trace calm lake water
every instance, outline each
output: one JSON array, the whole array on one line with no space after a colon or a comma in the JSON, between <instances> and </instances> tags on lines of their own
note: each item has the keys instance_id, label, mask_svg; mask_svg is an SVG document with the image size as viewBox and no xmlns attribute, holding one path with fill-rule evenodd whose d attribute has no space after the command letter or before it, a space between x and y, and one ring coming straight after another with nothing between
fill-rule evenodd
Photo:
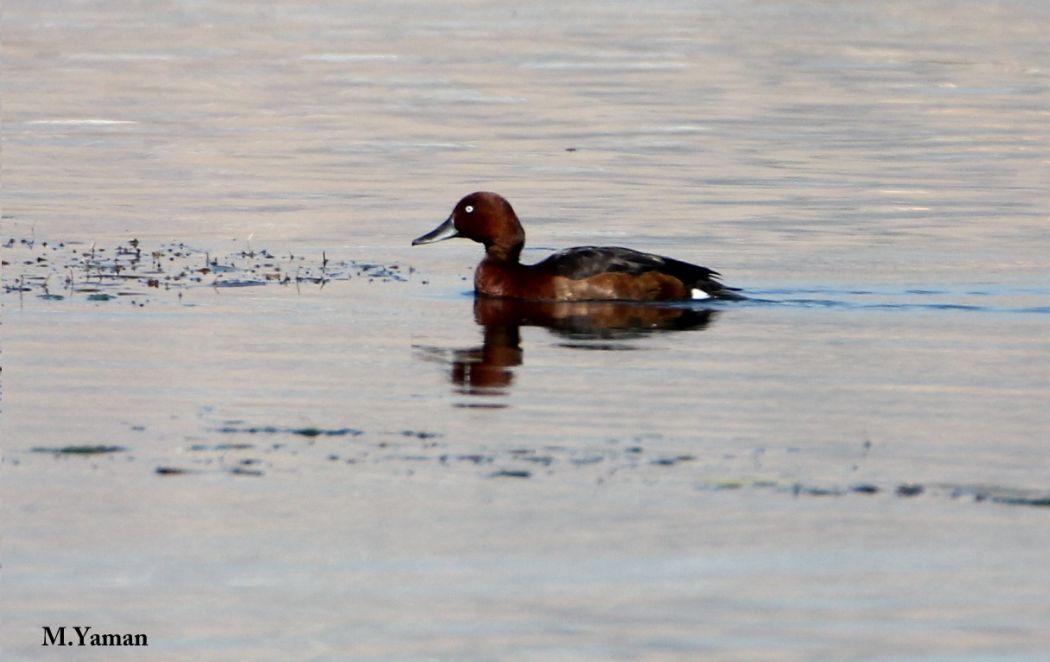
<instances>
[{"instance_id":1,"label":"calm lake water","mask_svg":"<svg viewBox=\"0 0 1050 662\"><path fill-rule=\"evenodd\" d=\"M4 660L113 659L112 648L42 649L43 625L149 635L149 648L131 654L146 660L586 660L1041 659L1050 648L1050 452L1050 40L1050 7L1043 2L490 2L185 2L6 2L4 7L3 434L0 641ZM465 241L410 248L472 190L498 190L512 201L528 232L527 261L579 243L627 245L715 267L754 300L703 308L476 304L468 289L481 247Z\"/></svg>"}]
</instances>

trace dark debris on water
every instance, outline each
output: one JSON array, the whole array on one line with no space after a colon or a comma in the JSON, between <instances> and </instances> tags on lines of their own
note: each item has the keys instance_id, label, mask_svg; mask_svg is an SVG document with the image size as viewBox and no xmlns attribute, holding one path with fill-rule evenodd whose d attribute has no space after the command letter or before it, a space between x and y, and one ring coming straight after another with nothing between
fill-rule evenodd
<instances>
[{"instance_id":1,"label":"dark debris on water","mask_svg":"<svg viewBox=\"0 0 1050 662\"><path fill-rule=\"evenodd\" d=\"M527 470L520 470L503 469L490 473L488 477L495 478L518 478L523 479L531 477L531 472Z\"/></svg>"},{"instance_id":2,"label":"dark debris on water","mask_svg":"<svg viewBox=\"0 0 1050 662\"><path fill-rule=\"evenodd\" d=\"M1050 509L1050 491L994 486L904 482L881 484L862 482L843 485L819 484L764 478L703 479L694 473L705 468L703 458L692 454L659 454L641 445L601 448L577 448L554 445L509 448L489 447L450 449L440 432L410 429L368 433L359 428L345 427L249 425L240 420L227 420L210 429L211 434L277 437L262 444L244 440L190 444L194 465L233 475L263 477L264 460L246 456L229 465L231 454L239 452L300 454L322 437L334 440L321 446L323 460L355 468L368 464L411 464L430 463L436 467L474 467L479 477L530 479L540 467L550 477L590 470L600 485L623 471L652 471L654 477L669 472L692 479L696 490L713 492L743 490L784 494L799 498L872 498L919 500L935 498ZM88 444L30 448L32 453L60 456L94 456L126 452L127 448L118 445ZM176 476L202 473L206 471L162 464L153 468L157 476ZM335 443L340 437L353 442L345 445Z\"/></svg>"},{"instance_id":3,"label":"dark debris on water","mask_svg":"<svg viewBox=\"0 0 1050 662\"><path fill-rule=\"evenodd\" d=\"M273 426L249 427L223 426L214 431L223 434L249 434L268 435L281 434L296 435L310 438L323 436L328 437L359 436L363 434L363 430L348 427L328 429L313 427L302 427L298 428Z\"/></svg>"},{"instance_id":4,"label":"dark debris on water","mask_svg":"<svg viewBox=\"0 0 1050 662\"><path fill-rule=\"evenodd\" d=\"M52 447L35 447L30 450L35 453L49 453L57 455L99 455L123 452L127 451L127 448L115 445L68 445L70 446Z\"/></svg>"},{"instance_id":5,"label":"dark debris on water","mask_svg":"<svg viewBox=\"0 0 1050 662\"><path fill-rule=\"evenodd\" d=\"M167 466L159 466L155 468L155 473L159 475L166 476L185 475L199 473L198 471L194 470L177 467Z\"/></svg>"},{"instance_id":6,"label":"dark debris on water","mask_svg":"<svg viewBox=\"0 0 1050 662\"><path fill-rule=\"evenodd\" d=\"M971 499L975 502L979 502L1036 507L1050 507L1050 491L1029 490L997 486L972 486L948 484L925 485L916 483L902 483L885 487L867 483L863 483L846 486L824 486L795 483L786 484L775 480L727 480L712 483L704 482L697 485L700 490L734 490L745 489L768 490L788 493L796 497L845 497L851 495L873 495L884 494L900 499L909 499L925 496L938 496L953 499Z\"/></svg>"},{"instance_id":7,"label":"dark debris on water","mask_svg":"<svg viewBox=\"0 0 1050 662\"><path fill-rule=\"evenodd\" d=\"M4 293L30 294L41 300L54 302L72 299L81 299L97 303L133 299L139 307L162 291L182 291L189 288L237 288L276 285L290 286L317 285L322 287L329 282L364 279L368 282L406 282L415 272L415 268L348 259L331 259L324 250L320 256L278 255L266 250L247 249L220 255L179 242L170 242L147 248L136 238L112 247L72 242L50 242L27 238L7 238L0 243L5 250L2 285Z\"/></svg>"}]
</instances>

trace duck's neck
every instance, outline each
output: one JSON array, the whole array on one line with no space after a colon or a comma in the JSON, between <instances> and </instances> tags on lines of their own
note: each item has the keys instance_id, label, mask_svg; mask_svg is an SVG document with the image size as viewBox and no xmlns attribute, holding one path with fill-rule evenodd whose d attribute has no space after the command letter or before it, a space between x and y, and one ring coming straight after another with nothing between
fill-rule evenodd
<instances>
[{"instance_id":1,"label":"duck's neck","mask_svg":"<svg viewBox=\"0 0 1050 662\"><path fill-rule=\"evenodd\" d=\"M492 227L493 232L483 241L488 259L498 262L512 264L517 264L526 240L524 229L508 203L504 200L505 208L497 223Z\"/></svg>"},{"instance_id":2,"label":"duck's neck","mask_svg":"<svg viewBox=\"0 0 1050 662\"><path fill-rule=\"evenodd\" d=\"M504 244L494 243L486 246L486 255L491 260L504 263L515 264L519 262L520 256L523 246L523 242L518 242L511 244Z\"/></svg>"}]
</instances>

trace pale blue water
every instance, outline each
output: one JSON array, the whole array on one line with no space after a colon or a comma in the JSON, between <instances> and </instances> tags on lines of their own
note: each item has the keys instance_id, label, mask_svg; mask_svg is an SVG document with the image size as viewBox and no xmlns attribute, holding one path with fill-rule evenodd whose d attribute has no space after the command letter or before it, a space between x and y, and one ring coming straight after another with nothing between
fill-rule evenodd
<instances>
[{"instance_id":1,"label":"pale blue water","mask_svg":"<svg viewBox=\"0 0 1050 662\"><path fill-rule=\"evenodd\" d=\"M2 583L0 639L5 661L55 656L172 660L515 659L1039 659L1050 647L1046 572L1050 371L1050 208L1047 201L1050 13L1044 3L533 3L202 3L198 2L5 4L4 85ZM468 291L480 248L465 241L413 248L408 242L437 225L465 192L496 189L514 204L529 234L527 261L572 244L626 245L715 267L754 299L711 307L481 309ZM148 650L43 649L42 625L149 634Z\"/></svg>"}]
</instances>

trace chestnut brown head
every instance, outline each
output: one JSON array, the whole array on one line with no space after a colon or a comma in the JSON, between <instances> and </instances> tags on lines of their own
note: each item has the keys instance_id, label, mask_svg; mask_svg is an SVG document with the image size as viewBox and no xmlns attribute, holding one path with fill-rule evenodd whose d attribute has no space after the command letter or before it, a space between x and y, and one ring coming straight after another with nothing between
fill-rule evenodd
<instances>
[{"instance_id":1,"label":"chestnut brown head","mask_svg":"<svg viewBox=\"0 0 1050 662\"><path fill-rule=\"evenodd\" d=\"M501 195L489 192L476 192L462 198L455 206L450 215L444 222L432 231L414 240L411 245L425 244L458 237L468 238L483 244L489 256L496 259L509 260L517 260L525 240L524 231L512 207Z\"/></svg>"}]
</instances>

